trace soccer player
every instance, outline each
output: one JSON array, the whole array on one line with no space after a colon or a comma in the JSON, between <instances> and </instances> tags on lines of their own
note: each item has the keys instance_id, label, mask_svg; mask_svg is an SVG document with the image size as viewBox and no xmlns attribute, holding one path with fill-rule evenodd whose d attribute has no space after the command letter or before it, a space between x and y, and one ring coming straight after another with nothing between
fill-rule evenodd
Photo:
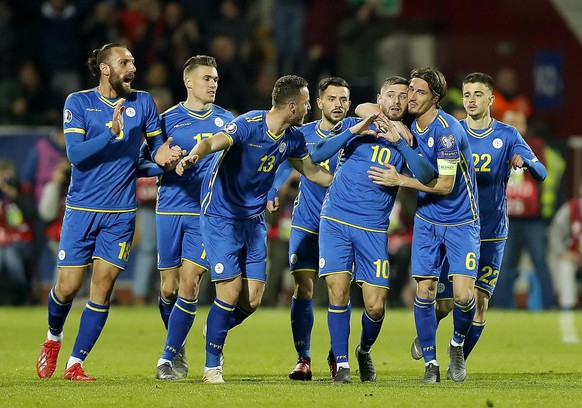
<instances>
[{"instance_id":1,"label":"soccer player","mask_svg":"<svg viewBox=\"0 0 582 408\"><path fill-rule=\"evenodd\" d=\"M350 329L350 319L349 296L351 281L355 280L362 289L365 308L362 318L362 332L360 342L356 349L360 380L364 382L376 382L376 372L371 358L370 351L380 332L385 314L385 303L388 293L389 283L388 227L390 214L399 187L385 187L374 183L367 175L371 165L385 166L389 164L401 171L409 160L410 170L420 179L428 183L433 177L433 171L429 163L417 155L400 135L392 121L396 121L400 132L407 132L406 128L400 121L406 112L408 80L401 77L390 77L384 83L378 96L378 103L383 114L387 117L388 133L380 137L367 132L367 120L352 127L336 136L321 141L314 149L313 160L322 160L342 150L339 166L322 208L321 215L319 243L320 252L319 265L319 276L325 278L329 296L328 321L333 359L337 371L331 381L335 383L350 383L351 377L348 356L348 341Z\"/></svg>"},{"instance_id":2,"label":"soccer player","mask_svg":"<svg viewBox=\"0 0 582 408\"><path fill-rule=\"evenodd\" d=\"M466 132L456 119L440 109L439 102L445 96L447 88L444 76L434 68L419 68L412 71L408 95L408 110L415 117L411 130L418 144L417 151L431 163L436 176L430 183L424 184L418 180L401 174L390 164L387 169L373 168L369 176L376 182L389 186L403 186L419 190L418 204L414 226L412 249L412 274L417 283L414 311L417 333L425 360L425 373L421 383L440 382L440 371L436 356L436 334L435 297L440 268L445 254L450 264L449 277L453 283L454 311L454 332L449 348L450 363L447 375L455 381L465 381L466 372L463 350L463 342L471 326L475 309L474 285L479 257L479 231L477 191L472 155Z\"/></svg>"},{"instance_id":3,"label":"soccer player","mask_svg":"<svg viewBox=\"0 0 582 408\"><path fill-rule=\"evenodd\" d=\"M494 291L501 266L508 229L506 189L511 169L523 168L528 170L536 180L543 181L547 175L545 167L537 158L517 129L492 118L490 111L494 99L492 78L487 74L476 72L466 76L463 82L463 104L468 117L460 123L467 132L475 168L479 202L480 236L480 253L475 287L476 309L472 324L463 344L463 353L466 360L479 339L484 329L489 301ZM437 303L436 312L438 322L449 314L453 307L451 283L448 278L450 264L446 260L441 271L436 299ZM411 348L411 354L416 360L422 358L422 352L416 339Z\"/></svg>"},{"instance_id":4,"label":"soccer player","mask_svg":"<svg viewBox=\"0 0 582 408\"><path fill-rule=\"evenodd\" d=\"M63 376L67 380L92 381L96 379L85 374L83 363L96 342L107 319L114 282L127 263L134 231L136 204L135 193L139 152L144 134L157 164L169 169L176 165L183 155L170 147L171 140L163 142L158 116L153 100L148 93L130 89L136 70L133 56L125 46L118 44L107 44L99 49L94 50L87 62L92 74L99 77L99 85L95 88L70 94L64 105L64 127L67 155L72 164L72 177L66 201L66 209L58 254L58 278L48 297L48 334L37 362L37 373L40 378L49 378L54 373L63 335L63 327L74 298L82 285L87 267L92 264L90 297L83 312L77 337Z\"/></svg>"},{"instance_id":5,"label":"soccer player","mask_svg":"<svg viewBox=\"0 0 582 408\"><path fill-rule=\"evenodd\" d=\"M228 330L239 324L257 309L261 301L266 279L266 230L264 215L267 199L267 194L273 183L276 170L282 162L288 159L291 165L311 181L325 187L331 183L332 175L321 166L313 164L306 148L304 137L295 126L300 126L310 107L307 83L302 77L291 75L279 78L276 82L272 94L272 108L268 111L252 111L238 117L213 136L198 143L176 168L177 174L183 174L184 170L204 159L208 154L217 152L205 177L202 188L201 221L203 240L211 268L211 278L216 288L216 297L207 317L206 354L203 381L209 383L224 383L220 359Z\"/></svg>"},{"instance_id":6,"label":"soccer player","mask_svg":"<svg viewBox=\"0 0 582 408\"><path fill-rule=\"evenodd\" d=\"M300 180L299 191L295 201L289 243L289 265L294 281L294 292L291 302L291 326L294 343L298 357L296 367L288 374L291 380L312 380L311 359L311 335L314 321L313 304L313 295L315 276L318 269L319 248L318 244L320 213L327 189L311 182L303 176ZM333 135L332 129L345 118L350 106L350 87L344 79L337 77L329 77L321 80L318 86L319 92L317 103L322 112L322 119L305 125L300 128L305 138L308 151L312 152L315 145L324 138ZM277 190L288 177L292 168L288 165L282 164L277 171L273 189L269 193L268 209L275 210L278 206ZM337 166L338 158L336 154L318 164L333 173ZM353 125L357 121L352 119Z\"/></svg>"},{"instance_id":7,"label":"soccer player","mask_svg":"<svg viewBox=\"0 0 582 408\"><path fill-rule=\"evenodd\" d=\"M157 364L157 379L174 380L187 375L188 369L184 354L184 344L196 313L199 281L208 268L208 263L203 245L199 219L200 211L200 192L204 176L213 156L209 155L184 173L182 177L173 172L168 172L159 176L158 202L156 212L158 263L161 277L160 298L160 309L164 323L168 331L163 353ZM189 151L202 141L216 133L234 118L231 113L214 104L219 79L215 58L198 54L188 59L184 65L184 82L187 92L187 99L164 112L161 116L162 131L165 139L171 137L180 147Z\"/></svg>"}]
</instances>

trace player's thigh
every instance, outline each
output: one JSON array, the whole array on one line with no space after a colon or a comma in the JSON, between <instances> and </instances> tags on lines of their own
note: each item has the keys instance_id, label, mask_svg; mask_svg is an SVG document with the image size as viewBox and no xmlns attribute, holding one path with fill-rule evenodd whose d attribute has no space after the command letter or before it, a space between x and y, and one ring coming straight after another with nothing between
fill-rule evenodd
<instances>
[{"instance_id":1,"label":"player's thigh","mask_svg":"<svg viewBox=\"0 0 582 408\"><path fill-rule=\"evenodd\" d=\"M413 278L424 279L435 279L439 277L444 256L443 245L443 241L444 227L438 226L427 222L417 217L414 220L414 224L411 253L411 274Z\"/></svg>"},{"instance_id":2,"label":"player's thigh","mask_svg":"<svg viewBox=\"0 0 582 408\"><path fill-rule=\"evenodd\" d=\"M188 215L189 216L183 216L183 239L181 245L181 259L183 266L187 263L192 264L204 270L209 270L208 257L203 242L200 223L200 217Z\"/></svg>"},{"instance_id":3,"label":"player's thigh","mask_svg":"<svg viewBox=\"0 0 582 408\"><path fill-rule=\"evenodd\" d=\"M445 240L446 255L450 266L449 275L449 279L455 276L466 276L475 279L477 275L479 261L480 245L480 230L478 222L474 222L457 226L446 227Z\"/></svg>"},{"instance_id":4,"label":"player's thigh","mask_svg":"<svg viewBox=\"0 0 582 408\"><path fill-rule=\"evenodd\" d=\"M253 280L265 283L267 278L266 270L267 248L267 230L264 218L265 217L261 216L240 222L239 227L239 232L244 238L244 242L245 250L240 253L239 261L241 266L243 279Z\"/></svg>"},{"instance_id":5,"label":"player's thigh","mask_svg":"<svg viewBox=\"0 0 582 408\"><path fill-rule=\"evenodd\" d=\"M203 241L211 272L211 279L213 282L230 280L241 275L242 271L240 265L240 255L244 245L244 236L240 235L241 229L238 221L226 218L209 216L200 216Z\"/></svg>"},{"instance_id":6,"label":"player's thigh","mask_svg":"<svg viewBox=\"0 0 582 408\"><path fill-rule=\"evenodd\" d=\"M90 265L92 256L95 249L96 238L98 231L98 218L103 214L95 212L67 209L65 211L60 239L57 256L57 266L60 268L84 268Z\"/></svg>"},{"instance_id":7,"label":"player's thigh","mask_svg":"<svg viewBox=\"0 0 582 408\"><path fill-rule=\"evenodd\" d=\"M353 243L355 258L355 275L354 279L359 286L365 283L371 286L388 289L389 287L390 268L388 250L388 233L373 232L356 228L351 228L351 239Z\"/></svg>"},{"instance_id":8,"label":"player's thigh","mask_svg":"<svg viewBox=\"0 0 582 408\"><path fill-rule=\"evenodd\" d=\"M487 293L489 297L493 294L500 272L504 254L506 240L498 240L496 241L487 241L481 242L479 264L479 268L475 285L479 289Z\"/></svg>"},{"instance_id":9,"label":"player's thigh","mask_svg":"<svg viewBox=\"0 0 582 408\"><path fill-rule=\"evenodd\" d=\"M322 219L320 223L319 244L319 277L324 277L331 274L344 273L348 273L351 277L354 263L354 253L352 244L349 233L348 226L326 219Z\"/></svg>"},{"instance_id":10,"label":"player's thigh","mask_svg":"<svg viewBox=\"0 0 582 408\"><path fill-rule=\"evenodd\" d=\"M104 213L99 226L99 230L96 238L95 249L93 256L94 259L100 259L121 270L125 270L127 265L135 228L135 212L125 212L121 213Z\"/></svg>"},{"instance_id":11,"label":"player's thigh","mask_svg":"<svg viewBox=\"0 0 582 408\"><path fill-rule=\"evenodd\" d=\"M183 216L179 215L165 214L156 214L158 264L159 271L176 268L181 265L182 251L182 243L184 234L183 229Z\"/></svg>"},{"instance_id":12,"label":"player's thigh","mask_svg":"<svg viewBox=\"0 0 582 408\"><path fill-rule=\"evenodd\" d=\"M319 247L318 243L319 239L319 235L299 228L292 228L291 230L289 244L289 265L291 273L294 273L300 271L308 271L317 272L318 268L319 252Z\"/></svg>"}]
</instances>

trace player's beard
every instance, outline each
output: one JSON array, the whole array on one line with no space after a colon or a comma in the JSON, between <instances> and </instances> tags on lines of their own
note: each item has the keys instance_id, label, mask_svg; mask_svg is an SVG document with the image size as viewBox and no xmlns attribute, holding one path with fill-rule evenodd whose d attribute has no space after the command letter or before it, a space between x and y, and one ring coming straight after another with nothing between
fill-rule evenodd
<instances>
[{"instance_id":1,"label":"player's beard","mask_svg":"<svg viewBox=\"0 0 582 408\"><path fill-rule=\"evenodd\" d=\"M124 76L121 75L116 72L113 72L109 79L109 83L113 90L117 93L118 97L125 97L131 94L131 82L134 78L134 74L131 73ZM125 79L129 79L130 81L125 82Z\"/></svg>"},{"instance_id":2,"label":"player's beard","mask_svg":"<svg viewBox=\"0 0 582 408\"><path fill-rule=\"evenodd\" d=\"M322 113L326 120L334 125L335 125L341 121L346 116L344 115L343 115L337 119L333 116L331 112L328 114L322 111Z\"/></svg>"}]
</instances>

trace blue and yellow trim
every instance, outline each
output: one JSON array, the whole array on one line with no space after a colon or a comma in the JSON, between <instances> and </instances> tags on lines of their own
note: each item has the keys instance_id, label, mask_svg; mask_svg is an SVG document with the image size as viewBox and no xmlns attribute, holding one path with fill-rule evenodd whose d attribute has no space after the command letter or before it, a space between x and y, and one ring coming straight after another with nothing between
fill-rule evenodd
<instances>
[{"instance_id":1,"label":"blue and yellow trim","mask_svg":"<svg viewBox=\"0 0 582 408\"><path fill-rule=\"evenodd\" d=\"M107 210L101 209L95 209L80 207L71 206L66 204L66 208L69 209L81 211L93 212L100 213L119 213L134 212L138 209L136 208L124 210L115 210L105 209Z\"/></svg>"},{"instance_id":2,"label":"blue and yellow trim","mask_svg":"<svg viewBox=\"0 0 582 408\"><path fill-rule=\"evenodd\" d=\"M293 228L304 231L310 234L317 235L319 235L319 233L314 231L309 230L305 228L299 226L291 225L291 228Z\"/></svg>"},{"instance_id":3,"label":"blue and yellow trim","mask_svg":"<svg viewBox=\"0 0 582 408\"><path fill-rule=\"evenodd\" d=\"M346 222L337 219L322 215L320 218L325 219L345 225L351 227L371 232L378 233L383 233L383 234L387 233L387 229L383 230L373 229L360 226Z\"/></svg>"},{"instance_id":4,"label":"blue and yellow trim","mask_svg":"<svg viewBox=\"0 0 582 408\"><path fill-rule=\"evenodd\" d=\"M84 129L80 128L67 128L62 132L65 134L71 133L84 134L82 135L86 134L86 131Z\"/></svg>"}]
</instances>

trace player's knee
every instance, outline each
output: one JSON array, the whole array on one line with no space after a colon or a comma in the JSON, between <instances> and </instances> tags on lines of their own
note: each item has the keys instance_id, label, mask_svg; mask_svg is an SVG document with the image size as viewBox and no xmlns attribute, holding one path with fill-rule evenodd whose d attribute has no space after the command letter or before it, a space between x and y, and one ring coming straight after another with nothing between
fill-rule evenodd
<instances>
[{"instance_id":1,"label":"player's knee","mask_svg":"<svg viewBox=\"0 0 582 408\"><path fill-rule=\"evenodd\" d=\"M342 305L347 304L349 297L349 287L345 287L344 285L333 285L328 289L330 299L330 303L337 305Z\"/></svg>"},{"instance_id":2,"label":"player's knee","mask_svg":"<svg viewBox=\"0 0 582 408\"><path fill-rule=\"evenodd\" d=\"M384 302L379 301L374 303L370 305L365 306L367 314L373 319L378 319L382 317L384 315L385 311Z\"/></svg>"},{"instance_id":3,"label":"player's knee","mask_svg":"<svg viewBox=\"0 0 582 408\"><path fill-rule=\"evenodd\" d=\"M471 300L473 296L473 294L469 291L463 291L462 293L458 294L454 294L454 299L455 303L462 304L468 304Z\"/></svg>"},{"instance_id":4,"label":"player's knee","mask_svg":"<svg viewBox=\"0 0 582 408\"><path fill-rule=\"evenodd\" d=\"M305 284L304 282L298 282L297 284L296 282L294 294L295 298L304 300L313 298L313 285L309 284Z\"/></svg>"},{"instance_id":5,"label":"player's knee","mask_svg":"<svg viewBox=\"0 0 582 408\"><path fill-rule=\"evenodd\" d=\"M69 281L58 281L55 287L56 294L59 299L66 303L72 300L80 289L82 285L77 284L77 282Z\"/></svg>"},{"instance_id":6,"label":"player's knee","mask_svg":"<svg viewBox=\"0 0 582 408\"><path fill-rule=\"evenodd\" d=\"M161 296L166 300L174 300L177 298L178 292L178 286L172 284L168 285L164 285L162 282L161 286L160 291Z\"/></svg>"},{"instance_id":7,"label":"player's knee","mask_svg":"<svg viewBox=\"0 0 582 408\"><path fill-rule=\"evenodd\" d=\"M428 281L424 280L418 282L416 292L417 296L422 299L436 299L436 289L437 287L435 281Z\"/></svg>"}]
</instances>

